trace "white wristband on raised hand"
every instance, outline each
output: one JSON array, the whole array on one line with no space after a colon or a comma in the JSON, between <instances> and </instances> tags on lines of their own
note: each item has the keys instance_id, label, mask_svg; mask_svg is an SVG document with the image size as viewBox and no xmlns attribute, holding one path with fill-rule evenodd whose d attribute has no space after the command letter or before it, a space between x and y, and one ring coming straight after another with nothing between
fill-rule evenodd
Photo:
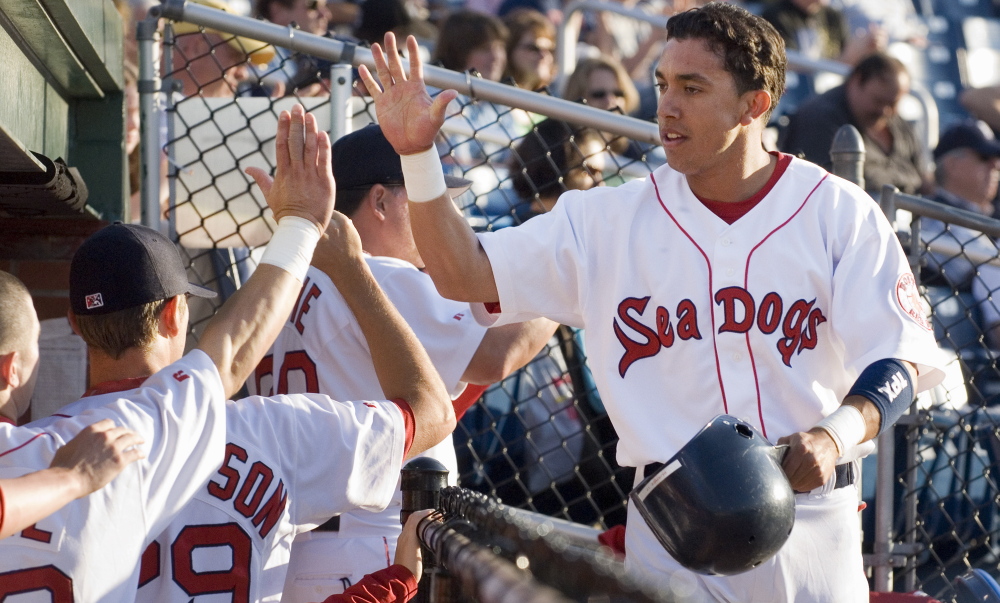
<instances>
[{"instance_id":1,"label":"white wristband on raised hand","mask_svg":"<svg viewBox=\"0 0 1000 603\"><path fill-rule=\"evenodd\" d=\"M401 163L408 200L419 203L431 201L447 193L442 164L436 149L433 145L430 149L414 154L400 156Z\"/></svg>"},{"instance_id":2,"label":"white wristband on raised hand","mask_svg":"<svg viewBox=\"0 0 1000 603\"><path fill-rule=\"evenodd\" d=\"M321 234L316 224L305 218L294 216L286 216L281 218L276 229L261 258L260 263L274 265L290 273L300 281L304 281L314 251Z\"/></svg>"},{"instance_id":3,"label":"white wristband on raised hand","mask_svg":"<svg viewBox=\"0 0 1000 603\"><path fill-rule=\"evenodd\" d=\"M816 426L828 432L837 446L839 456L843 456L847 451L861 443L864 439L867 431L867 427L862 413L852 405L841 405L836 411L820 421Z\"/></svg>"}]
</instances>

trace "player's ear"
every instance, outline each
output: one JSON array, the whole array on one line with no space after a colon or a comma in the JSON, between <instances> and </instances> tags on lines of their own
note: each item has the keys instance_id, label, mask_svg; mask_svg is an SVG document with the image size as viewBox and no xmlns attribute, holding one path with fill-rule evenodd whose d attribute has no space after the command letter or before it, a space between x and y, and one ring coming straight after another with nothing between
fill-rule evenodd
<instances>
[{"instance_id":1,"label":"player's ear","mask_svg":"<svg viewBox=\"0 0 1000 603\"><path fill-rule=\"evenodd\" d=\"M11 388L12 389L18 387L20 380L18 372L18 365L19 355L17 351L13 351L8 353L0 355L0 390Z\"/></svg>"},{"instance_id":2,"label":"player's ear","mask_svg":"<svg viewBox=\"0 0 1000 603\"><path fill-rule=\"evenodd\" d=\"M771 108L772 100L770 93L763 90L754 90L745 93L743 96L745 103L745 108L740 121L741 125L748 126L755 120L762 116Z\"/></svg>"},{"instance_id":3,"label":"player's ear","mask_svg":"<svg viewBox=\"0 0 1000 603\"><path fill-rule=\"evenodd\" d=\"M186 311L186 301L184 294L173 297L166 301L162 309L158 318L158 327L161 335L165 337L175 337L186 331L186 325L184 319Z\"/></svg>"},{"instance_id":4,"label":"player's ear","mask_svg":"<svg viewBox=\"0 0 1000 603\"><path fill-rule=\"evenodd\" d=\"M370 190L366 201L369 205L374 218L380 222L385 221L388 208L388 204L390 200L389 191L386 187L380 184L374 184Z\"/></svg>"}]
</instances>

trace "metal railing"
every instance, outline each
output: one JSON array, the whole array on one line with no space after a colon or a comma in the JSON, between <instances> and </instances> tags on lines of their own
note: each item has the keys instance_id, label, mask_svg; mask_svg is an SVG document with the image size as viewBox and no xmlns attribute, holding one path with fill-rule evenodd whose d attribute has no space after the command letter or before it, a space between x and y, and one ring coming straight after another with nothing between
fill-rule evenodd
<instances>
[{"instance_id":1,"label":"metal railing","mask_svg":"<svg viewBox=\"0 0 1000 603\"><path fill-rule=\"evenodd\" d=\"M542 114L572 123L584 124L608 132L651 144L659 144L658 127L652 123L521 89L508 85L429 65L424 65L424 81L432 87L453 89L469 97ZM184 0L166 0L153 15L184 21L262 41L294 51L335 62L349 63L354 66L365 65L374 72L374 63L370 49L304 32L289 26L285 27L236 15ZM409 69L408 62L404 61L404 69Z\"/></svg>"}]
</instances>

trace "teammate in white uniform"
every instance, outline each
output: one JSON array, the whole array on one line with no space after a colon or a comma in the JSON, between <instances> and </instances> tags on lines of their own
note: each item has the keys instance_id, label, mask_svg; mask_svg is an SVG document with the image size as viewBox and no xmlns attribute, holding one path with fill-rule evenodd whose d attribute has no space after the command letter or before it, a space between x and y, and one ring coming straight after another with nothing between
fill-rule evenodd
<instances>
[{"instance_id":1,"label":"teammate in white uniform","mask_svg":"<svg viewBox=\"0 0 1000 603\"><path fill-rule=\"evenodd\" d=\"M376 362L371 381L379 386L379 397L354 397L362 402L338 402L324 395L259 396L228 403L226 457L216 474L144 555L137 600L182 601L223 596L236 600L271 601L280 600L292 537L300 531L309 530L333 516L359 507L377 511L389 505L403 460L443 440L455 425L448 395L425 352L375 282L364 261L359 237L348 219L337 213L320 247L329 273L347 293L345 312L355 312L360 336L366 341ZM300 296L291 311L280 313L296 321L309 306L310 297ZM212 552L226 546L232 554L221 559Z\"/></svg>"},{"instance_id":2,"label":"teammate in white uniform","mask_svg":"<svg viewBox=\"0 0 1000 603\"><path fill-rule=\"evenodd\" d=\"M57 451L50 466L16 478L0 479L0 538L5 538L30 526L72 501L87 495L105 485L130 463L142 458L141 439L136 433L117 426L110 420L103 420L84 429L65 446ZM39 324L28 290L17 278L4 271L0 271L0 355L0 423L17 424L17 418L27 410L37 373Z\"/></svg>"},{"instance_id":3,"label":"teammate in white uniform","mask_svg":"<svg viewBox=\"0 0 1000 603\"><path fill-rule=\"evenodd\" d=\"M359 232L368 265L378 283L417 336L456 402L456 412L462 412L478 398L483 386L498 381L533 358L551 336L557 324L545 319L489 330L477 324L467 303L442 299L430 278L416 267L423 265L411 235L399 157L375 124L336 140L332 152L332 167L337 179L337 209L349 216ZM316 392L342 399L384 398L372 361L373 353L343 296L325 272L327 256L321 248L315 255L295 311L247 387L254 394ZM391 505L381 512L357 511L345 514L318 529L295 538L282 600L291 603L315 603L356 583L365 575L390 565L400 533L401 495L397 486ZM421 455L437 459L449 469L449 482L457 484L458 470L453 442L448 438ZM466 188L470 182L455 177L447 182L453 190Z\"/></svg>"},{"instance_id":4,"label":"teammate in white uniform","mask_svg":"<svg viewBox=\"0 0 1000 603\"><path fill-rule=\"evenodd\" d=\"M619 462L643 469L645 463L666 461L713 416L727 411L753 423L771 439L791 444L783 466L797 495L796 523L788 542L774 558L749 572L731 577L704 577L678 567L634 509L629 510L626 563L665 590L673 588L720 601L868 601L862 565L856 489L848 471L836 468L842 454L891 424L919 392L942 379L934 343L902 250L877 206L860 189L807 163L763 150L762 130L783 89L785 57L781 40L770 25L733 4L712 3L672 17L656 75L659 90L658 121L668 164L645 180L610 189L566 193L553 211L518 228L477 236L455 214L437 173L433 140L451 93L428 98L416 60L405 74L392 36L386 35L387 64L380 48L373 48L382 88L363 67L360 75L374 98L383 131L403 157L415 239L437 287L447 297L500 304L502 322L541 315L587 329L590 366L619 436Z\"/></svg>"},{"instance_id":5,"label":"teammate in white uniform","mask_svg":"<svg viewBox=\"0 0 1000 603\"><path fill-rule=\"evenodd\" d=\"M71 269L71 308L86 339L102 322L121 349L117 359L90 348L91 380L137 378L92 387L87 400L90 410L71 416L54 416L19 428L0 425L0 477L11 477L50 465L57 447L91 423L108 417L136 432L145 442L146 459L129 466L105 488L64 508L30 528L0 542L0 599L8 595L47 596L56 601L132 601L137 588L140 553L220 467L225 449L225 396L237 390L267 349L290 310L316 240L326 228L333 208L333 183L327 168L329 145L327 137L304 136L302 108L293 111L299 129L291 128L287 112L279 120L279 171L277 181L264 191L280 224L258 271L207 326L196 350L182 357L187 321L185 295L206 292L188 283L177 249L164 237L149 229L118 224L100 230L77 251ZM137 344L118 336L134 322L152 325L152 337ZM303 148L312 151L312 167ZM126 366L131 374L115 373Z\"/></svg>"}]
</instances>

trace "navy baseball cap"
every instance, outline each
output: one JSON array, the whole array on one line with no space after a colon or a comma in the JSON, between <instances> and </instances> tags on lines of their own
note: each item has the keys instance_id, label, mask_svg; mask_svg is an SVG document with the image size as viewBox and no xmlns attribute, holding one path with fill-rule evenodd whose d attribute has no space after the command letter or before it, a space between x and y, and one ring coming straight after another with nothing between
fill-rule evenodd
<instances>
[{"instance_id":1,"label":"navy baseball cap","mask_svg":"<svg viewBox=\"0 0 1000 603\"><path fill-rule=\"evenodd\" d=\"M973 122L966 121L955 125L946 130L941 136L933 154L936 159L951 151L962 148L968 148L985 157L1000 157L1000 143L994 137L991 131L986 127Z\"/></svg>"},{"instance_id":2,"label":"navy baseball cap","mask_svg":"<svg viewBox=\"0 0 1000 603\"><path fill-rule=\"evenodd\" d=\"M379 125L372 124L339 138L332 146L332 167L338 191L359 190L376 184L389 185L403 185L404 181L400 158L382 132ZM445 175L445 183L453 197L465 191L473 183L466 179Z\"/></svg>"},{"instance_id":3,"label":"navy baseball cap","mask_svg":"<svg viewBox=\"0 0 1000 603\"><path fill-rule=\"evenodd\" d=\"M100 230L87 239L75 253L71 263L70 278L70 301L73 312L78 315L102 315L185 294L209 298L217 295L211 290L188 282L187 274L176 246L166 237L157 231L141 225L115 223Z\"/></svg>"}]
</instances>

